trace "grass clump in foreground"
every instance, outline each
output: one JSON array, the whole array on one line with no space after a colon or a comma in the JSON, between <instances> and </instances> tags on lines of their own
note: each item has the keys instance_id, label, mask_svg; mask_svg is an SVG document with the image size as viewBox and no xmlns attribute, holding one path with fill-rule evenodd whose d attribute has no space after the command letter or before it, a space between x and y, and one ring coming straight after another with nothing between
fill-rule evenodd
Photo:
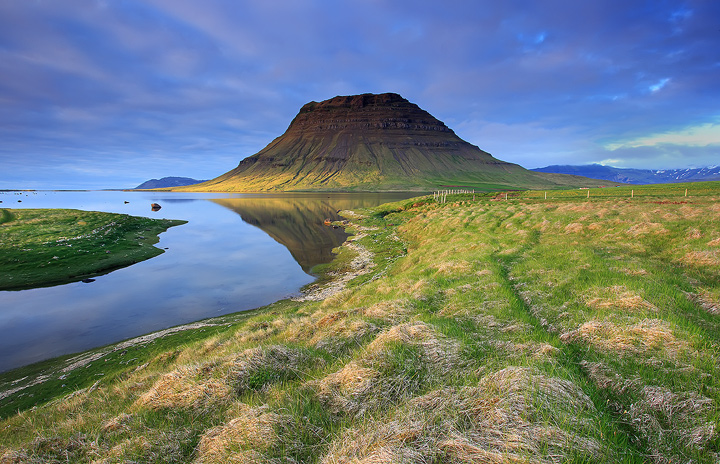
<instances>
[{"instance_id":1,"label":"grass clump in foreground","mask_svg":"<svg viewBox=\"0 0 720 464\"><path fill-rule=\"evenodd\" d=\"M720 457L718 426L720 392L717 368L720 334L717 306L720 277L720 191L668 203L655 197L628 199L561 199L449 197L446 204L414 199L348 215L355 236L328 270L346 284L327 291L313 288L306 299L282 301L262 309L219 319L132 348L135 361L123 365L118 350L106 349L63 375L81 375L72 394L46 392L45 404L6 417L0 424L1 462L271 462L352 463L601 462L717 462ZM5 396L3 402L39 393L40 383ZM58 373L46 372L46 383L55 381ZM11 372L1 378L12 386Z\"/></svg>"},{"instance_id":2,"label":"grass clump in foreground","mask_svg":"<svg viewBox=\"0 0 720 464\"><path fill-rule=\"evenodd\" d=\"M0 290L16 290L55 285L72 282L99 275L157 256L164 251L151 245L158 242L158 235L170 227L186 223L186 221L155 219L118 214L61 209L0 209L0 260L2 267L0 274Z\"/></svg>"}]
</instances>

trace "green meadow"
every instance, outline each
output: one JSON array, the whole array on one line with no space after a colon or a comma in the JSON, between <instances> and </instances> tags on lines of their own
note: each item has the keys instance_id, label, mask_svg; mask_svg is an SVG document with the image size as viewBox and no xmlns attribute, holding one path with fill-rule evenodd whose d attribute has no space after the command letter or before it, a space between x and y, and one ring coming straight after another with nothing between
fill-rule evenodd
<instances>
[{"instance_id":1,"label":"green meadow","mask_svg":"<svg viewBox=\"0 0 720 464\"><path fill-rule=\"evenodd\" d=\"M286 300L255 310L178 328L165 335L136 340L0 374L0 463L155 463L574 463L717 462L720 458L720 365L720 183L559 191L534 191L449 195L439 204L432 195L342 214L353 237L339 249L337 260L316 270L325 276L299 300Z\"/></svg>"},{"instance_id":2,"label":"green meadow","mask_svg":"<svg viewBox=\"0 0 720 464\"><path fill-rule=\"evenodd\" d=\"M163 253L161 249L151 246L159 241L158 234L186 221L159 220L120 214L61 209L0 209L0 290L16 290L68 283L99 275L145 260Z\"/></svg>"}]
</instances>

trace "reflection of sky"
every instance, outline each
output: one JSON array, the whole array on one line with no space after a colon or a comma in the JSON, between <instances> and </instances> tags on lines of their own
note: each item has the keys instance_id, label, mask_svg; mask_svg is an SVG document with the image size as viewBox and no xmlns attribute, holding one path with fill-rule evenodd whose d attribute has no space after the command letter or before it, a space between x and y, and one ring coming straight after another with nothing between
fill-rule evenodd
<instances>
[{"instance_id":1,"label":"reflection of sky","mask_svg":"<svg viewBox=\"0 0 720 464\"><path fill-rule=\"evenodd\" d=\"M125 213L146 216L189 220L188 224L173 228L162 234L157 247L169 249L160 256L97 278L92 284L77 283L18 292L0 292L0 370L63 354L91 348L179 324L261 306L290 295L312 280L293 259L288 250L259 229L244 223L237 214L211 202L201 200L210 196L202 194L126 192L39 192L15 196L9 193L0 194L4 207L60 207ZM149 210L152 202L161 203L162 209L156 213ZM173 199L195 199L199 201L169 201Z\"/></svg>"}]
</instances>

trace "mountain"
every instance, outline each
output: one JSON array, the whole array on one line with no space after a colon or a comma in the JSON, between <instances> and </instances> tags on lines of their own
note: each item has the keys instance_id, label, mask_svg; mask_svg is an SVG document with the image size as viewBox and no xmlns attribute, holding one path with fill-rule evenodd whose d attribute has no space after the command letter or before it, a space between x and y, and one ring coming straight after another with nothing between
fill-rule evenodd
<instances>
[{"instance_id":1,"label":"mountain","mask_svg":"<svg viewBox=\"0 0 720 464\"><path fill-rule=\"evenodd\" d=\"M279 191L322 190L349 191L410 190L428 191L446 186L463 186L481 189L536 188L553 188L561 185L586 186L600 185L597 181L533 172L514 164L499 160L477 147L461 139L441 121L396 93L336 96L326 101L307 103L302 107L285 132L256 154L242 160L236 168L212 180L180 190L209 191Z\"/></svg>"},{"instance_id":2,"label":"mountain","mask_svg":"<svg viewBox=\"0 0 720 464\"><path fill-rule=\"evenodd\" d=\"M160 179L151 179L140 184L134 189L151 189L173 187L185 186L205 182L204 180L198 180L190 178L184 177L164 177Z\"/></svg>"},{"instance_id":3,"label":"mountain","mask_svg":"<svg viewBox=\"0 0 720 464\"><path fill-rule=\"evenodd\" d=\"M630 184L646 184L667 183L720 180L720 166L713 166L701 168L697 168L662 170L632 169L618 168L594 164L589 165L556 165L533 169L536 172L548 173L569 174Z\"/></svg>"}]
</instances>

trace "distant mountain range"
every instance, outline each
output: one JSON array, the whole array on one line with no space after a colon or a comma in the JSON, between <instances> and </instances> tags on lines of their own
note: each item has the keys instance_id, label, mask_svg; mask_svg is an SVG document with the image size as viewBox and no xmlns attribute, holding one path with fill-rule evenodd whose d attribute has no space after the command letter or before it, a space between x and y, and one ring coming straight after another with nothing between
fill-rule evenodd
<instances>
[{"instance_id":1,"label":"distant mountain range","mask_svg":"<svg viewBox=\"0 0 720 464\"><path fill-rule=\"evenodd\" d=\"M200 183L205 181L203 180L198 180L190 178L184 177L164 177L160 179L152 179L144 182L136 187L134 189L154 189L159 188L174 187L185 186Z\"/></svg>"},{"instance_id":2,"label":"distant mountain range","mask_svg":"<svg viewBox=\"0 0 720 464\"><path fill-rule=\"evenodd\" d=\"M546 173L568 174L582 176L590 178L630 184L649 184L720 180L720 165L700 168L658 170L617 168L595 164L588 165L554 165L541 168L532 169L532 171Z\"/></svg>"}]
</instances>

